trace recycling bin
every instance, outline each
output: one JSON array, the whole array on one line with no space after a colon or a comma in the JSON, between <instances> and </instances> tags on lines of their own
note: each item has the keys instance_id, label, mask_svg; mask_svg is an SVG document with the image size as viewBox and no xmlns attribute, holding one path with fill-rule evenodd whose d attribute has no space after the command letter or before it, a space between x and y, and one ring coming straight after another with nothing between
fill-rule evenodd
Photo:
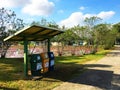
<instances>
[{"instance_id":1,"label":"recycling bin","mask_svg":"<svg viewBox=\"0 0 120 90\"><path fill-rule=\"evenodd\" d=\"M42 73L45 73L49 71L49 58L47 53L41 53L40 55L42 59Z\"/></svg>"},{"instance_id":2,"label":"recycling bin","mask_svg":"<svg viewBox=\"0 0 120 90\"><path fill-rule=\"evenodd\" d=\"M54 67L55 63L54 62L54 53L52 52L48 52L49 62L49 71L54 71Z\"/></svg>"},{"instance_id":3,"label":"recycling bin","mask_svg":"<svg viewBox=\"0 0 120 90\"><path fill-rule=\"evenodd\" d=\"M31 57L30 61L31 67L31 73L33 76L37 76L41 75L42 63L42 57L41 59L40 54L33 54Z\"/></svg>"}]
</instances>

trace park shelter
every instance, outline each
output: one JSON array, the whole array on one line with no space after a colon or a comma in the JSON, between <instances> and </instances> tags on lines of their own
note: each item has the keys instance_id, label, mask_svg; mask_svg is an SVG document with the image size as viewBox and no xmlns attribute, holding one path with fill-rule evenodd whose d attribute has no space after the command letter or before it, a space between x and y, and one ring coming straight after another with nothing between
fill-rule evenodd
<instances>
[{"instance_id":1,"label":"park shelter","mask_svg":"<svg viewBox=\"0 0 120 90\"><path fill-rule=\"evenodd\" d=\"M48 52L50 52L50 40L52 37L62 33L64 32L60 30L55 28L47 27L43 26L31 25L33 26L26 27L23 29L18 31L12 35L5 38L4 41L24 41L24 75L27 76L28 74L28 41L43 41L47 39L48 43L48 47L46 48L48 48Z\"/></svg>"}]
</instances>

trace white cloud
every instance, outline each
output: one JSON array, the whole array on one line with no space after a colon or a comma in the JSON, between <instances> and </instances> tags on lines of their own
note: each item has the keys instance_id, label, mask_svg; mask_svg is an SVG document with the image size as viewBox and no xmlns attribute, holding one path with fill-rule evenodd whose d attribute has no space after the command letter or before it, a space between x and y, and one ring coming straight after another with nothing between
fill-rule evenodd
<instances>
[{"instance_id":1,"label":"white cloud","mask_svg":"<svg viewBox=\"0 0 120 90\"><path fill-rule=\"evenodd\" d=\"M84 15L80 12L74 12L76 13L72 13L67 19L63 20L59 23L60 26L65 25L67 27L71 27L80 23L83 23L80 21L83 21L83 17Z\"/></svg>"},{"instance_id":2,"label":"white cloud","mask_svg":"<svg viewBox=\"0 0 120 90\"><path fill-rule=\"evenodd\" d=\"M22 12L33 16L35 15L40 16L46 16L50 14L51 14L54 8L54 3L52 2L47 1L49 0L31 0L31 2L25 5L25 6L22 10Z\"/></svg>"},{"instance_id":3,"label":"white cloud","mask_svg":"<svg viewBox=\"0 0 120 90\"><path fill-rule=\"evenodd\" d=\"M30 15L36 15L40 16L41 15L46 16L52 13L52 12L54 8L54 3L52 2L47 1L49 0L1 0L0 4L0 8L3 7L12 8L21 7L22 8L22 12Z\"/></svg>"},{"instance_id":4,"label":"white cloud","mask_svg":"<svg viewBox=\"0 0 120 90\"><path fill-rule=\"evenodd\" d=\"M83 10L85 10L85 8L86 7L82 6L78 9Z\"/></svg>"},{"instance_id":5,"label":"white cloud","mask_svg":"<svg viewBox=\"0 0 120 90\"><path fill-rule=\"evenodd\" d=\"M97 14L84 14L81 12L75 12L71 14L68 18L63 20L58 23L60 26L66 25L64 26L68 27L72 27L79 24L82 25L83 25L83 22L86 17L89 17L87 18L94 16L100 17L100 18L104 20L109 19L116 13L114 11L110 11L104 12L106 11L102 12L104 11L101 12Z\"/></svg>"},{"instance_id":6,"label":"white cloud","mask_svg":"<svg viewBox=\"0 0 120 90\"><path fill-rule=\"evenodd\" d=\"M97 16L103 19L108 19L112 17L115 13L114 11L109 11L107 12L104 11L100 12Z\"/></svg>"},{"instance_id":7,"label":"white cloud","mask_svg":"<svg viewBox=\"0 0 120 90\"><path fill-rule=\"evenodd\" d=\"M18 7L22 6L29 2L30 1L24 0L1 0L0 3L0 8L3 7L10 7L8 8Z\"/></svg>"}]
</instances>

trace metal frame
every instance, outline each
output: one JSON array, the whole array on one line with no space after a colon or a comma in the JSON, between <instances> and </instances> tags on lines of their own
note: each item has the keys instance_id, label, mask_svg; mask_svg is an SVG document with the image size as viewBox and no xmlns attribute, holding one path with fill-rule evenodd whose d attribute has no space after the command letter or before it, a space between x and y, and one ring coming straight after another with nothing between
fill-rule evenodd
<instances>
[{"instance_id":1,"label":"metal frame","mask_svg":"<svg viewBox=\"0 0 120 90\"><path fill-rule=\"evenodd\" d=\"M28 76L28 41L26 39L24 42L24 76Z\"/></svg>"}]
</instances>

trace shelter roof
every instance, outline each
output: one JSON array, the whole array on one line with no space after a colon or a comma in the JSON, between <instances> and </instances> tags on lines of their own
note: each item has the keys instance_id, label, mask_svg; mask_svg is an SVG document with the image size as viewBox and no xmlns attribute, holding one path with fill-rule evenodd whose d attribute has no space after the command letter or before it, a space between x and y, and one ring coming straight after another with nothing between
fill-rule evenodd
<instances>
[{"instance_id":1,"label":"shelter roof","mask_svg":"<svg viewBox=\"0 0 120 90\"><path fill-rule=\"evenodd\" d=\"M49 27L41 26L34 25L32 26L26 27L21 30L18 31L12 35L7 37L7 38L4 39L4 41L22 41L26 40L31 41L43 41L43 40L51 38L56 35L63 33L64 32L59 29Z\"/></svg>"}]
</instances>

